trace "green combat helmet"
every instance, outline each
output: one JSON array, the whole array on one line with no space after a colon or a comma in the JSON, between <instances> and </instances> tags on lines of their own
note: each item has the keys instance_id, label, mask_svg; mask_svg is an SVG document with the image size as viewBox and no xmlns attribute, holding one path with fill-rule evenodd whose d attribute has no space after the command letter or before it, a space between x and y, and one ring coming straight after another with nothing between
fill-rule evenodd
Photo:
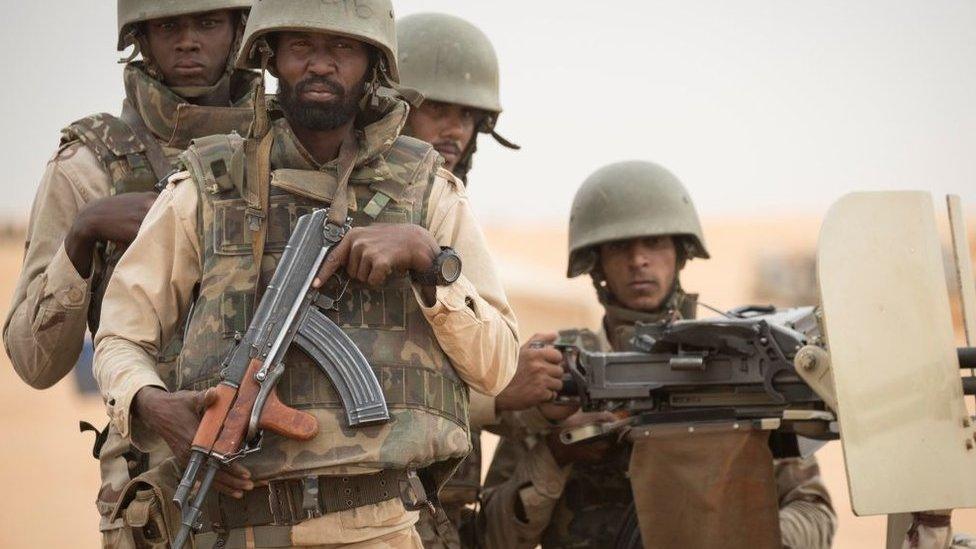
<instances>
[{"instance_id":1,"label":"green combat helmet","mask_svg":"<svg viewBox=\"0 0 976 549\"><path fill-rule=\"evenodd\" d=\"M251 5L251 0L118 0L118 51L122 51L128 47L136 44L138 24L151 20L226 9L248 10Z\"/></svg>"},{"instance_id":2,"label":"green combat helmet","mask_svg":"<svg viewBox=\"0 0 976 549\"><path fill-rule=\"evenodd\" d=\"M397 34L399 46L398 58L401 72L401 83L419 91L428 99L475 108L497 115L502 112L499 96L499 65L495 51L487 36L471 23L451 15L436 13L425 13L403 17L397 23Z\"/></svg>"},{"instance_id":3,"label":"green combat helmet","mask_svg":"<svg viewBox=\"0 0 976 549\"><path fill-rule=\"evenodd\" d=\"M399 62L402 86L420 91L425 99L460 105L484 111L489 114L478 128L478 132L491 134L501 145L513 149L520 148L499 135L494 129L502 109L500 102L499 65L495 51L488 37L474 25L458 17L439 13L424 13L407 16L396 22L399 47ZM454 171L463 179L470 166L470 161L476 147L473 140Z\"/></svg>"},{"instance_id":4,"label":"green combat helmet","mask_svg":"<svg viewBox=\"0 0 976 549\"><path fill-rule=\"evenodd\" d=\"M393 8L390 0L374 0L370 2L343 2L315 0L259 0L253 4L237 65L240 68L262 68L270 52L264 49L268 46L261 39L274 32L293 31L320 32L346 36L370 44L380 51L385 75L394 83L398 81L397 56L397 43Z\"/></svg>"},{"instance_id":5,"label":"green combat helmet","mask_svg":"<svg viewBox=\"0 0 976 549\"><path fill-rule=\"evenodd\" d=\"M672 173L657 164L641 161L626 161L605 166L588 177L576 194L571 210L569 229L569 263L567 276L572 278L592 271L596 265L597 256L595 248L602 243L649 236L680 235L686 258L708 258L700 222L694 205L685 187Z\"/></svg>"}]
</instances>

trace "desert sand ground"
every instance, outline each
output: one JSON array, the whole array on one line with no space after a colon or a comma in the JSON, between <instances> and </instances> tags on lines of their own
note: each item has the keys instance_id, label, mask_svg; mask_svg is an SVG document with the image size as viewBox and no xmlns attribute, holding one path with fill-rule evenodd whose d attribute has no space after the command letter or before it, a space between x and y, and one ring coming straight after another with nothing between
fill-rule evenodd
<instances>
[{"instance_id":1,"label":"desert sand ground","mask_svg":"<svg viewBox=\"0 0 976 549\"><path fill-rule=\"evenodd\" d=\"M5 355L0 358L0 434L3 438L0 468L0 548L94 548L100 546L93 500L99 485L97 464L91 457L92 435L78 433L79 418L101 426L105 420L100 398L80 395L71 376L43 393L29 388L18 379ZM762 222L714 221L705 223L713 260L692 262L683 278L686 289L701 291L703 301L723 309L761 298L765 302L797 298L805 290L788 285L773 292L759 291L757 280L791 280L803 276L815 241L817 222L786 220ZM598 308L586 280L565 281L565 233L545 226L530 230L520 226L520 230L489 230L489 241L495 251L511 301L519 317L523 339L536 332L574 326L596 326ZM830 489L840 519L835 548L884 547L884 517L856 517L851 513L840 444L833 442L818 453L825 481ZM0 243L0 310L5 311L20 268L22 244L14 239ZM956 511L953 521L957 530L976 532L976 511ZM488 434L483 441L489 454L494 449L494 441Z\"/></svg>"}]
</instances>

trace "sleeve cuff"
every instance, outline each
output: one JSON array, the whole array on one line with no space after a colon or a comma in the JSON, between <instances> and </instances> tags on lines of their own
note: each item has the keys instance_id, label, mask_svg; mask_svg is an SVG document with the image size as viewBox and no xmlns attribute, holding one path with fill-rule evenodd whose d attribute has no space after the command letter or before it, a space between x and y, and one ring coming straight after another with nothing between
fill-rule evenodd
<instances>
[{"instance_id":1,"label":"sleeve cuff","mask_svg":"<svg viewBox=\"0 0 976 549\"><path fill-rule=\"evenodd\" d=\"M476 290L471 283L463 275L452 284L447 286L437 286L435 293L435 304L429 308L425 305L418 285L413 284L414 294L424 315L433 326L443 326L448 320L448 314L460 312L465 312L477 318L476 312L473 308L474 296L478 295Z\"/></svg>"},{"instance_id":2,"label":"sleeve cuff","mask_svg":"<svg viewBox=\"0 0 976 549\"><path fill-rule=\"evenodd\" d=\"M69 258L62 243L46 269L46 293L53 296L60 305L67 309L76 309L85 308L88 302L90 275L88 279L82 278Z\"/></svg>"},{"instance_id":3,"label":"sleeve cuff","mask_svg":"<svg viewBox=\"0 0 976 549\"><path fill-rule=\"evenodd\" d=\"M132 440L135 445L141 449L149 447L154 436L148 428L138 420L134 421L132 406L136 394L145 387L157 387L166 391L165 385L155 371L130 372L124 388L107 396L107 403L109 414L122 437Z\"/></svg>"}]
</instances>

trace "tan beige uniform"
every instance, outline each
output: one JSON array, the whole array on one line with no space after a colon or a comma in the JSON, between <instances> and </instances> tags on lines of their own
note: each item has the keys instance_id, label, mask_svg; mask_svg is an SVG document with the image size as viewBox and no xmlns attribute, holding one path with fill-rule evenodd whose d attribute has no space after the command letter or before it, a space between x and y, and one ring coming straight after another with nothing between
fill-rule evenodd
<instances>
[{"instance_id":1,"label":"tan beige uniform","mask_svg":"<svg viewBox=\"0 0 976 549\"><path fill-rule=\"evenodd\" d=\"M135 150L132 132L119 132L97 115L72 124L66 134L67 141L47 164L33 205L28 230L24 264L5 323L3 335L7 352L18 375L31 386L40 389L52 386L72 370L79 356L98 292L94 280L108 275L109 269L102 253L93 253L91 273L87 279L81 277L66 254L64 240L81 211L94 201L123 191L114 180L132 176L132 166L124 159ZM224 132L247 124L252 109L192 107L162 84L146 74L140 62L127 64L123 74L127 102L135 108L168 161L172 162L194 136L209 134L219 127ZM102 483L96 500L105 547L131 546L120 521L111 522L108 517L123 487L140 463L131 460L130 447L114 429L110 429L99 455ZM237 71L232 78L232 96L248 105L254 74ZM146 465L152 467L170 454L165 445L155 445ZM78 138L78 131L91 131L103 139L96 144ZM98 153L98 147L108 148Z\"/></svg>"},{"instance_id":2,"label":"tan beige uniform","mask_svg":"<svg viewBox=\"0 0 976 549\"><path fill-rule=\"evenodd\" d=\"M520 424L523 432L519 439L509 437L502 440L486 480L479 526L484 548L532 548L545 543L544 537L549 526L559 528L572 519L562 503L565 487L575 474L574 465L558 466L543 437L555 426L535 409L519 413L517 418L509 418L508 423ZM826 487L822 482L816 458L775 459L774 463L780 510L780 525L784 547L793 548L829 548L836 526L836 519ZM600 333L601 344L606 349L612 348L605 334ZM600 479L590 479L599 485Z\"/></svg>"},{"instance_id":3,"label":"tan beige uniform","mask_svg":"<svg viewBox=\"0 0 976 549\"><path fill-rule=\"evenodd\" d=\"M96 341L95 375L108 405L111 419L121 433L140 447L153 443L153 436L131 419L131 402L136 393L145 386L164 387L154 360L162 342L170 339L186 315L193 298L193 289L202 274L198 221L199 194L192 179L173 184L164 191L146 219L140 233L116 269L104 301L105 314ZM501 391L513 375L518 348L515 320L493 268L481 231L473 217L462 184L443 169L433 183L426 220L435 239L441 244L454 247L464 260L464 274L454 285L437 289L435 305L421 308L439 343L461 378L474 389L491 395ZM293 527L293 541L302 547L314 543L354 543L409 529L416 520L416 513L407 513L399 501L394 500L306 521ZM384 524L382 530L366 526ZM342 523L346 527L336 530L335 524Z\"/></svg>"},{"instance_id":4,"label":"tan beige uniform","mask_svg":"<svg viewBox=\"0 0 976 549\"><path fill-rule=\"evenodd\" d=\"M92 201L108 196L112 186L111 179L89 148L76 142L61 149L49 162L42 178L32 209L28 229L24 263L4 326L4 341L15 370L24 381L36 389L51 387L71 371L80 353L87 327L90 279L82 278L68 257L63 242L79 212ZM100 265L93 263L92 272L100 270Z\"/></svg>"}]
</instances>

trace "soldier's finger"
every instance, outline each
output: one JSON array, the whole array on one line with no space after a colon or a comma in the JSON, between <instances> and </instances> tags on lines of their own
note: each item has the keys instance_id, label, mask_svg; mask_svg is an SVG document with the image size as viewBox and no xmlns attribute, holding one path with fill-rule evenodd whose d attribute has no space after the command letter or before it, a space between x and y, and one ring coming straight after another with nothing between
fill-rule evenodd
<instances>
[{"instance_id":1,"label":"soldier's finger","mask_svg":"<svg viewBox=\"0 0 976 549\"><path fill-rule=\"evenodd\" d=\"M544 380L544 386L548 389L552 391L558 391L562 389L563 383L561 379L550 377L546 377Z\"/></svg>"},{"instance_id":2,"label":"soldier's finger","mask_svg":"<svg viewBox=\"0 0 976 549\"><path fill-rule=\"evenodd\" d=\"M214 478L212 488L221 493L236 499L241 499L243 496L243 490L237 489L223 482L219 475Z\"/></svg>"},{"instance_id":3,"label":"soldier's finger","mask_svg":"<svg viewBox=\"0 0 976 549\"><path fill-rule=\"evenodd\" d=\"M223 485L233 490L248 491L254 489L254 483L248 479L243 479L231 474L221 469L215 476L215 482L218 480Z\"/></svg>"},{"instance_id":4,"label":"soldier's finger","mask_svg":"<svg viewBox=\"0 0 976 549\"><path fill-rule=\"evenodd\" d=\"M528 343L531 344L535 343L539 343L543 344L542 346L548 345L554 343L559 335L554 332L547 332L545 333L537 333L533 335L530 339Z\"/></svg>"},{"instance_id":5,"label":"soldier's finger","mask_svg":"<svg viewBox=\"0 0 976 549\"><path fill-rule=\"evenodd\" d=\"M349 250L351 242L347 237L328 254L320 267L312 285L316 289L321 288L325 282L329 280L348 259Z\"/></svg>"},{"instance_id":6,"label":"soldier's finger","mask_svg":"<svg viewBox=\"0 0 976 549\"><path fill-rule=\"evenodd\" d=\"M379 287L388 279L393 270L392 267L388 261L381 261L374 264L368 276L367 282L370 287Z\"/></svg>"},{"instance_id":7,"label":"soldier's finger","mask_svg":"<svg viewBox=\"0 0 976 549\"><path fill-rule=\"evenodd\" d=\"M544 372L548 377L557 379L562 380L564 371L562 367L558 365L546 364L544 367Z\"/></svg>"},{"instance_id":8,"label":"soldier's finger","mask_svg":"<svg viewBox=\"0 0 976 549\"><path fill-rule=\"evenodd\" d=\"M349 276L361 282L368 283L374 264L373 257L369 254L363 254L354 271L352 263L349 266L349 270L348 272Z\"/></svg>"},{"instance_id":9,"label":"soldier's finger","mask_svg":"<svg viewBox=\"0 0 976 549\"><path fill-rule=\"evenodd\" d=\"M201 402L202 408L201 412L204 411L214 405L217 401L219 397L217 392L215 388L210 388L203 392L200 402Z\"/></svg>"},{"instance_id":10,"label":"soldier's finger","mask_svg":"<svg viewBox=\"0 0 976 549\"><path fill-rule=\"evenodd\" d=\"M562 353L554 347L550 346L537 350L538 356L550 364L561 364L563 357Z\"/></svg>"},{"instance_id":11,"label":"soldier's finger","mask_svg":"<svg viewBox=\"0 0 976 549\"><path fill-rule=\"evenodd\" d=\"M231 463L226 466L226 471L231 474L239 478L244 479L250 479L251 475L250 471L245 467L238 463Z\"/></svg>"}]
</instances>

